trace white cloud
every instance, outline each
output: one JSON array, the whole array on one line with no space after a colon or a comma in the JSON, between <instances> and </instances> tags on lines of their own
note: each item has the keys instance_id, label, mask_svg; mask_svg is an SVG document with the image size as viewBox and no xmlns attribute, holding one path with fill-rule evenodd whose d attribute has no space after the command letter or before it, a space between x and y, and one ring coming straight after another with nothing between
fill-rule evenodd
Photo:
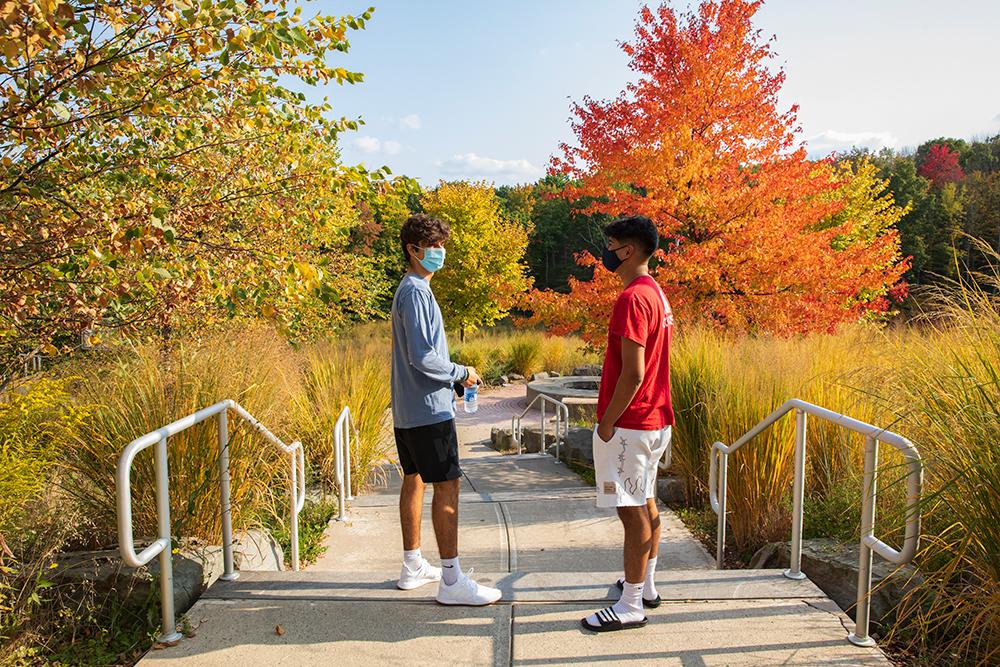
<instances>
[{"instance_id":1,"label":"white cloud","mask_svg":"<svg viewBox=\"0 0 1000 667\"><path fill-rule=\"evenodd\" d=\"M855 148L866 148L876 152L884 148L896 148L899 143L898 138L889 132L859 132L853 133L828 130L806 139L808 152L812 156L825 156L833 152L845 152Z\"/></svg>"},{"instance_id":2,"label":"white cloud","mask_svg":"<svg viewBox=\"0 0 1000 667\"><path fill-rule=\"evenodd\" d=\"M376 154L397 155L403 150L403 146L399 142L391 140L381 140L375 137L365 135L354 138L353 143L362 152L368 154Z\"/></svg>"},{"instance_id":3,"label":"white cloud","mask_svg":"<svg viewBox=\"0 0 1000 667\"><path fill-rule=\"evenodd\" d=\"M459 154L445 160L437 161L437 165L443 174L447 176L471 179L482 179L504 183L508 183L534 181L544 175L544 169L538 167L523 159L515 160L503 160L481 156L471 153Z\"/></svg>"},{"instance_id":4,"label":"white cloud","mask_svg":"<svg viewBox=\"0 0 1000 667\"><path fill-rule=\"evenodd\" d=\"M416 130L422 129L422 122L420 116L414 113L405 116L399 119L399 123L402 128Z\"/></svg>"},{"instance_id":5,"label":"white cloud","mask_svg":"<svg viewBox=\"0 0 1000 667\"><path fill-rule=\"evenodd\" d=\"M361 136L354 138L353 142L358 149L365 153L371 154L378 153L381 148L381 141L377 138L369 136Z\"/></svg>"}]
</instances>

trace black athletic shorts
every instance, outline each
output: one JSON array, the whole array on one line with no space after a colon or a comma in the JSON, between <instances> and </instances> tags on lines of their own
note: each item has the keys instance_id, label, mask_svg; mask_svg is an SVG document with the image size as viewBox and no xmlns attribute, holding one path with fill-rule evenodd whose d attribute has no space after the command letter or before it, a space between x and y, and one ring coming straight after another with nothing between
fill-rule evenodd
<instances>
[{"instance_id":1,"label":"black athletic shorts","mask_svg":"<svg viewBox=\"0 0 1000 667\"><path fill-rule=\"evenodd\" d=\"M404 473L408 475L419 473L424 483L434 483L458 479L462 473L459 465L457 436L454 419L439 423L406 429L395 428L394 431L399 461Z\"/></svg>"}]
</instances>

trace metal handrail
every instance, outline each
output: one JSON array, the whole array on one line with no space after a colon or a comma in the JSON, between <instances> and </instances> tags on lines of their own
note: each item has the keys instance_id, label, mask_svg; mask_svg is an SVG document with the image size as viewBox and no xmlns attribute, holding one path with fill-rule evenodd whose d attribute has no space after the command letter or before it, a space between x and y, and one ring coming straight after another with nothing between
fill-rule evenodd
<instances>
[{"instance_id":1,"label":"metal handrail","mask_svg":"<svg viewBox=\"0 0 1000 667\"><path fill-rule=\"evenodd\" d=\"M793 488L793 512L790 566L783 574L790 579L802 579L806 576L801 571L801 556L807 413L865 436L863 499L855 632L848 636L849 642L867 648L876 644L869 634L872 552L895 564L902 565L913 559L918 547L921 521L919 506L921 496L923 469L921 457L914 444L900 435L798 399L793 399L786 402L730 446L715 441L710 454L709 489L711 507L718 516L717 537L717 568L723 569L726 524L727 457L794 409L796 416L796 437ZM878 442L891 445L903 453L907 468L907 490L906 523L902 549L898 551L873 535L874 527L877 485Z\"/></svg>"},{"instance_id":2,"label":"metal handrail","mask_svg":"<svg viewBox=\"0 0 1000 667\"><path fill-rule=\"evenodd\" d=\"M540 449L541 453L546 453L546 412L545 407L546 403L552 403L556 408L555 441L555 462L559 464L559 448L562 438L568 434L569 422L569 415L568 406L564 403L547 395L539 393L530 401L521 414L512 416L512 436L517 444L517 453L521 456L523 433L522 419L537 401L541 400L541 441Z\"/></svg>"},{"instance_id":3,"label":"metal handrail","mask_svg":"<svg viewBox=\"0 0 1000 667\"><path fill-rule=\"evenodd\" d=\"M351 480L351 429L353 423L349 407L345 406L339 415L334 427L334 445L335 473L338 489L338 521L345 521L345 500L353 500ZM346 478L346 495L345 492L345 476Z\"/></svg>"},{"instance_id":4,"label":"metal handrail","mask_svg":"<svg viewBox=\"0 0 1000 667\"><path fill-rule=\"evenodd\" d=\"M218 419L220 491L224 572L219 578L232 581L239 576L234 567L230 496L228 411L232 410L251 425L255 430L290 456L290 505L291 559L293 571L299 569L298 546L298 516L305 503L305 470L303 445L298 440L287 446L234 400L226 399L173 422L138 438L125 447L117 463L116 480L119 548L123 561L131 567L143 567L156 556L160 556L160 579L162 630L159 641L174 642L183 636L176 629L173 593L172 550L169 502L167 444L168 438L214 416ZM137 554L134 547L130 473L136 454L156 444L154 456L156 480L155 486L158 530L158 539Z\"/></svg>"}]
</instances>

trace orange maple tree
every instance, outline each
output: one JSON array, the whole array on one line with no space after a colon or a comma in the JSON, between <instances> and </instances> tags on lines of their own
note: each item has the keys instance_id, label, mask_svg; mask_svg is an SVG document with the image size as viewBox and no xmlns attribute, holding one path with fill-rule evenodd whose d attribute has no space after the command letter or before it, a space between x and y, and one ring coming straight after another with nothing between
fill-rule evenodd
<instances>
[{"instance_id":1,"label":"orange maple tree","mask_svg":"<svg viewBox=\"0 0 1000 667\"><path fill-rule=\"evenodd\" d=\"M829 161L810 162L798 136L797 107L778 110L778 95L786 75L768 66L775 57L771 44L751 22L763 1L720 0L702 2L697 11L679 15L667 6L641 9L634 40L622 46L637 77L617 98L606 102L587 98L573 108L576 145L564 144L549 169L567 175L574 185L563 192L570 199L594 198L590 213L644 214L655 221L663 239L654 273L681 318L704 318L732 330L785 334L822 330L890 308L886 295L898 284L906 265L900 260L898 234L890 227L873 236L853 233L857 220L837 214L844 206L837 192L845 182ZM527 298L527 307L555 333L578 331L591 340L599 340L619 285L592 255L583 253L578 263L595 267L593 281L570 280L570 294L534 290Z\"/></svg>"}]
</instances>

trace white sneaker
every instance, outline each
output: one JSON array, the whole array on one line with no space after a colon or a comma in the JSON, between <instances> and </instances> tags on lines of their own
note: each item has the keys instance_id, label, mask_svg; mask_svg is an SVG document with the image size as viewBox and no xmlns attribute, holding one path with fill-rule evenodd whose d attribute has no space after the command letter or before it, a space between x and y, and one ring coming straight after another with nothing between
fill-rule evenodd
<instances>
[{"instance_id":1,"label":"white sneaker","mask_svg":"<svg viewBox=\"0 0 1000 667\"><path fill-rule=\"evenodd\" d=\"M463 573L456 583L448 587L442 579L436 597L438 603L446 605L484 606L497 602L501 596L501 590L477 584L471 577L472 572L471 568L468 573Z\"/></svg>"},{"instance_id":2,"label":"white sneaker","mask_svg":"<svg viewBox=\"0 0 1000 667\"><path fill-rule=\"evenodd\" d=\"M430 565L425 559L421 559L421 564L418 570L412 571L404 564L401 571L400 577L397 583L397 587L401 590L410 590L441 580L441 568Z\"/></svg>"}]
</instances>

